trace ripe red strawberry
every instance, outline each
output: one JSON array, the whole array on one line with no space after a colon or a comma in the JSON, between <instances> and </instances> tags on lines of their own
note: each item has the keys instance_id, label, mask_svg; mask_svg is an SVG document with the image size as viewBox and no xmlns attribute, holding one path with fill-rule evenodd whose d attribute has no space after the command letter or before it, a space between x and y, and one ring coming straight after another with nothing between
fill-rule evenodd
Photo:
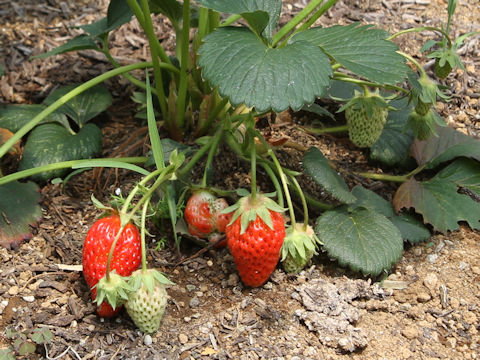
<instances>
[{"instance_id":1,"label":"ripe red strawberry","mask_svg":"<svg viewBox=\"0 0 480 360\"><path fill-rule=\"evenodd\" d=\"M184 213L185 219L188 225L188 229L191 234L200 238L207 238L212 239L216 238L217 233L225 233L225 228L231 218L231 214L225 214L220 212L229 206L225 199L217 197L211 193L205 190L201 190L194 193L187 202ZM226 244L221 242L218 246L223 246Z\"/></svg>"},{"instance_id":2,"label":"ripe red strawberry","mask_svg":"<svg viewBox=\"0 0 480 360\"><path fill-rule=\"evenodd\" d=\"M98 283L101 278L105 276L108 257L112 243L121 227L121 221L119 216L115 214L97 220L89 230L86 236L83 249L83 275L89 287L92 288ZM110 270L121 276L128 276L141 265L141 249L140 234L136 226L128 223L117 241L110 266ZM115 315L120 310L120 306L114 309L106 302L102 302L97 311L97 315L104 317L110 317ZM91 293L92 299L96 299L97 289L93 288Z\"/></svg>"},{"instance_id":3,"label":"ripe red strawberry","mask_svg":"<svg viewBox=\"0 0 480 360\"><path fill-rule=\"evenodd\" d=\"M262 195L257 195L255 201L249 196L240 199L238 203L229 209L237 209L230 224L226 227L227 245L232 255L241 279L245 285L253 287L259 287L266 282L275 268L279 260L280 252L285 236L285 223L282 215L283 209L270 199Z\"/></svg>"}]
</instances>

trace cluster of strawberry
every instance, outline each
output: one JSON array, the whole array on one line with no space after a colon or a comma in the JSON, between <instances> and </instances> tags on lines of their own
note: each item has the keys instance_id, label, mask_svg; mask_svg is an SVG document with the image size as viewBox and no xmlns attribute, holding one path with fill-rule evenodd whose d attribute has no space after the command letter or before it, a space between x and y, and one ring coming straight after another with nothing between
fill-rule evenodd
<instances>
[{"instance_id":1,"label":"cluster of strawberry","mask_svg":"<svg viewBox=\"0 0 480 360\"><path fill-rule=\"evenodd\" d=\"M230 207L224 198L218 198L209 191L202 190L193 193L186 205L184 216L191 235L212 240L225 234L228 248L232 255L240 277L246 286L259 287L267 281L279 262L281 255L286 272L299 272L313 255L315 250L314 234L311 228L304 229L300 226L286 228L283 213L284 209L267 196L259 194L246 196ZM166 308L168 296L165 288L167 283L163 278L157 278L159 273L154 270L137 270L140 266L142 257L141 238L137 227L129 222L122 230L121 217L117 214L113 214L96 221L87 233L83 250L83 273L88 286L92 289L91 296L98 303L97 314L102 317L111 317L117 314L123 305L138 328L147 333L153 333L157 330ZM108 288L113 288L123 296L110 296ZM110 256L110 274L107 276L107 265ZM97 293L98 286L103 288L101 295Z\"/></svg>"},{"instance_id":2,"label":"cluster of strawberry","mask_svg":"<svg viewBox=\"0 0 480 360\"><path fill-rule=\"evenodd\" d=\"M112 214L96 221L89 230L86 236L83 249L83 274L86 281L91 290L92 299L97 302L97 315L108 318L115 316L125 304L127 312L139 329L147 333L154 333L158 328L166 307L168 297L165 289L167 281L158 272L150 270L145 271L137 270L140 266L142 257L141 246L141 237L138 229L133 223L128 223L123 229L120 235L116 238L121 229L121 217L117 214ZM116 298L112 301L107 294L106 301L97 296L97 287L100 282L105 280L108 258L115 239L116 243L110 261L110 275L114 280L110 282L110 286L119 288L116 283L115 278L119 281L124 278L132 279L132 285L125 288L123 301L118 302Z\"/></svg>"}]
</instances>

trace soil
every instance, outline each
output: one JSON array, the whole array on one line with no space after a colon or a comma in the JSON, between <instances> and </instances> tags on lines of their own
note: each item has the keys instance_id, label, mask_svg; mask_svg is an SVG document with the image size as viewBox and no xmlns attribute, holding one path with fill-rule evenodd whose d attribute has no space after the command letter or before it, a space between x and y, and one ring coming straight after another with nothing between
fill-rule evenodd
<instances>
[{"instance_id":1,"label":"soil","mask_svg":"<svg viewBox=\"0 0 480 360\"><path fill-rule=\"evenodd\" d=\"M0 334L8 327L20 330L46 327L54 333L52 341L27 358L85 359L401 359L480 359L480 233L462 225L460 230L443 235L435 233L428 242L406 248L404 255L385 280L363 278L340 267L321 253L306 270L297 275L287 275L279 267L263 287L254 289L244 287L238 277L231 256L226 249L210 250L193 257L200 248L185 239L180 256L171 245L157 251L154 240L149 246L149 263L167 274L177 284L169 288L170 300L160 330L151 336L140 333L125 313L113 320L104 320L97 317L79 266L84 235L101 212L92 206L90 199L92 191L103 201L119 187L125 194L136 179L127 172L85 173L71 180L67 186L48 184L41 188L43 219L33 230L33 237L14 250L0 249ZM0 0L0 60L7 71L0 81L0 92L5 103L38 103L57 85L84 81L109 69L107 60L88 51L28 61L31 55L49 50L82 31L71 27L88 23L106 14L107 1L22 0L15 2ZM319 23L326 25L356 21L373 24L392 32L420 25L440 25L446 16L446 0L344 0L337 3ZM448 120L448 124L469 135L478 136L480 129L479 37L471 37L459 51L467 69L452 73L444 83L453 90L452 100L446 104L438 104L439 112ZM98 121L104 134L104 156L144 154L148 149L144 144L145 132L141 130L128 99L133 88L123 78L106 82L116 99L106 118ZM296 145L282 151L283 156L289 156L290 163L299 162L302 147L317 146L333 161L369 171L379 170L343 136L309 136L292 126L289 114L282 114L275 124L265 124L264 129L289 139ZM148 58L147 44L137 24L133 22L111 36L114 57L124 64ZM459 1L452 29L456 35L480 30L478 0ZM247 168L243 163L220 164L216 165L226 173L217 173L216 182L219 187L248 186ZM423 39L418 33L397 39L403 51L416 56L431 71L432 63L419 52ZM349 185L361 184L391 199L395 186L350 176ZM174 34L168 24L158 19L157 32L161 41L171 48ZM284 1L284 21L304 7L304 1ZM153 229L154 239L160 240L165 234ZM7 339L0 337L0 349L8 345Z\"/></svg>"}]
</instances>

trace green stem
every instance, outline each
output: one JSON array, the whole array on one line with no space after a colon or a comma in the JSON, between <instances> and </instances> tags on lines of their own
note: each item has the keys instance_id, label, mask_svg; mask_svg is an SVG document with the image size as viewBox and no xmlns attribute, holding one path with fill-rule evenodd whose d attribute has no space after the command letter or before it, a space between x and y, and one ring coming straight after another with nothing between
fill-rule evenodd
<instances>
[{"instance_id":1,"label":"green stem","mask_svg":"<svg viewBox=\"0 0 480 360\"><path fill-rule=\"evenodd\" d=\"M102 51L103 53L107 58L113 66L115 68L121 67L120 66L120 65L113 57L110 52L108 44L108 35L103 37L103 47ZM123 76L133 84L140 88L144 89L144 91L146 87L144 83L128 73L123 74ZM152 89L155 91L151 91L156 94L156 90Z\"/></svg>"},{"instance_id":2,"label":"green stem","mask_svg":"<svg viewBox=\"0 0 480 360\"><path fill-rule=\"evenodd\" d=\"M427 26L425 27L420 27L412 28L400 31L394 34L387 38L385 39L390 41L399 36L412 32L421 32L426 30L429 31L436 31L442 34L447 40L449 47L451 47L452 43L447 32L440 28Z\"/></svg>"},{"instance_id":3,"label":"green stem","mask_svg":"<svg viewBox=\"0 0 480 360\"><path fill-rule=\"evenodd\" d=\"M210 143L205 144L195 153L187 164L182 168L178 171L179 178L181 178L188 174L193 168L195 165L204 155L209 149L212 145L211 141Z\"/></svg>"},{"instance_id":4,"label":"green stem","mask_svg":"<svg viewBox=\"0 0 480 360\"><path fill-rule=\"evenodd\" d=\"M402 183L408 181L409 179L407 176L403 175L395 175L381 174L362 172L354 172L351 174L362 176L362 177L371 179L376 180L387 181L396 182L400 182Z\"/></svg>"},{"instance_id":5,"label":"green stem","mask_svg":"<svg viewBox=\"0 0 480 360\"><path fill-rule=\"evenodd\" d=\"M307 18L324 0L312 0L308 5L286 24L273 36L272 41L272 47L273 47L286 36L292 31L293 31L295 27Z\"/></svg>"},{"instance_id":6,"label":"green stem","mask_svg":"<svg viewBox=\"0 0 480 360\"><path fill-rule=\"evenodd\" d=\"M317 20L327 11L333 6L335 5L338 0L328 0L310 17L308 21L307 21L298 28L290 37L294 35L296 33L309 29L315 22Z\"/></svg>"},{"instance_id":7,"label":"green stem","mask_svg":"<svg viewBox=\"0 0 480 360\"><path fill-rule=\"evenodd\" d=\"M224 129L220 128L215 135L213 139L212 144L209 151L206 163L202 180L202 187L206 188L207 184L207 174L210 168L215 154L221 141L223 134L223 130Z\"/></svg>"},{"instance_id":8,"label":"green stem","mask_svg":"<svg viewBox=\"0 0 480 360\"><path fill-rule=\"evenodd\" d=\"M164 168L160 169L158 169L154 171L146 176L139 182L136 185L130 192L124 203L120 212L121 214L125 214L128 212L128 208L133 199L136 194L140 189L140 187L144 187L148 181L149 181L164 171Z\"/></svg>"},{"instance_id":9,"label":"green stem","mask_svg":"<svg viewBox=\"0 0 480 360\"><path fill-rule=\"evenodd\" d=\"M334 207L333 205L324 203L320 201L305 193L304 194L306 202L317 209L325 211L333 209ZM296 188L292 188L292 191L298 195L299 195L298 191Z\"/></svg>"},{"instance_id":10,"label":"green stem","mask_svg":"<svg viewBox=\"0 0 480 360\"><path fill-rule=\"evenodd\" d=\"M146 22L145 22L147 17L150 18L150 12L147 12L148 16L144 16L144 13L136 0L127 0L127 2L135 16L139 22L142 28L145 30ZM172 62L159 42L157 37L155 36L150 40L153 40L153 46L159 55L161 59L164 63L172 65ZM152 46L152 44L149 45Z\"/></svg>"},{"instance_id":11,"label":"green stem","mask_svg":"<svg viewBox=\"0 0 480 360\"><path fill-rule=\"evenodd\" d=\"M296 227L296 222L294 210L293 205L290 194L286 177L278 160L275 154L271 148L269 148L268 151L269 156L271 157L275 165L280 177L280 180L282 184L289 211L291 223L291 227L292 226L294 230Z\"/></svg>"},{"instance_id":12,"label":"green stem","mask_svg":"<svg viewBox=\"0 0 480 360\"><path fill-rule=\"evenodd\" d=\"M306 232L309 221L308 207L305 196L296 178L291 176L291 180L293 184L296 189L296 192L299 194L301 202L303 207L304 215L304 220L303 224L304 230Z\"/></svg>"},{"instance_id":13,"label":"green stem","mask_svg":"<svg viewBox=\"0 0 480 360\"><path fill-rule=\"evenodd\" d=\"M146 243L145 236L146 238L146 217L150 199L148 199L143 206L141 218L141 243L142 265L142 271L144 274L147 270Z\"/></svg>"},{"instance_id":14,"label":"green stem","mask_svg":"<svg viewBox=\"0 0 480 360\"><path fill-rule=\"evenodd\" d=\"M151 55L152 59L155 82L155 85L163 119L166 120L168 116L167 104L163 86L162 75L160 64L158 49L154 44L157 39L154 31L153 24L150 14L150 10L148 0L141 0L141 4L144 17L144 30L149 42Z\"/></svg>"},{"instance_id":15,"label":"green stem","mask_svg":"<svg viewBox=\"0 0 480 360\"><path fill-rule=\"evenodd\" d=\"M182 129L184 125L187 93L188 76L187 72L189 65L189 44L190 22L190 0L183 0L183 24L181 40L181 52L180 61L181 65L180 72L180 77L177 100L177 122L176 127ZM141 0L144 1L149 1L147 0Z\"/></svg>"},{"instance_id":16,"label":"green stem","mask_svg":"<svg viewBox=\"0 0 480 360\"><path fill-rule=\"evenodd\" d=\"M241 15L237 14L235 14L230 16L221 23L220 23L219 27L223 27L228 26L237 21L241 19Z\"/></svg>"},{"instance_id":17,"label":"green stem","mask_svg":"<svg viewBox=\"0 0 480 360\"><path fill-rule=\"evenodd\" d=\"M106 162L116 161L120 163L137 164L145 163L148 159L145 157L128 157L126 158L102 158L96 159L74 160L50 164L16 172L0 178L0 185L25 178L35 175L55 170L82 167L82 164L85 164L85 167L107 167Z\"/></svg>"},{"instance_id":18,"label":"green stem","mask_svg":"<svg viewBox=\"0 0 480 360\"><path fill-rule=\"evenodd\" d=\"M275 189L277 194L278 203L280 207L284 208L284 200L283 193L281 189L280 184L275 174L271 168L268 163L261 161L260 164L264 169L270 178Z\"/></svg>"},{"instance_id":19,"label":"green stem","mask_svg":"<svg viewBox=\"0 0 480 360\"><path fill-rule=\"evenodd\" d=\"M257 189L256 178L256 152L255 141L255 137L252 133L251 140L251 145L250 143L251 149L250 157L251 165L251 196L252 202L255 202L256 198Z\"/></svg>"},{"instance_id":20,"label":"green stem","mask_svg":"<svg viewBox=\"0 0 480 360\"><path fill-rule=\"evenodd\" d=\"M143 62L124 66L111 70L92 79L80 85L58 99L35 116L26 124L21 128L8 140L0 147L0 157L1 159L13 145L49 115L76 96L80 94L94 86L99 84L108 79L113 77L137 69L152 67L152 62Z\"/></svg>"},{"instance_id":21,"label":"green stem","mask_svg":"<svg viewBox=\"0 0 480 360\"><path fill-rule=\"evenodd\" d=\"M340 126L332 127L318 129L314 128L306 128L302 127L300 128L308 133L315 134L334 133L344 132L348 131L348 125L344 125Z\"/></svg>"},{"instance_id":22,"label":"green stem","mask_svg":"<svg viewBox=\"0 0 480 360\"><path fill-rule=\"evenodd\" d=\"M219 102L213 110L214 111L210 112L204 124L199 128L196 131L197 134L204 134L211 127L213 123L216 118L225 107L229 101L227 97L225 97Z\"/></svg>"},{"instance_id":23,"label":"green stem","mask_svg":"<svg viewBox=\"0 0 480 360\"><path fill-rule=\"evenodd\" d=\"M209 14L209 29L208 33L210 33L212 32L219 26L220 22L220 14L216 11L209 9L208 16Z\"/></svg>"},{"instance_id":24,"label":"green stem","mask_svg":"<svg viewBox=\"0 0 480 360\"><path fill-rule=\"evenodd\" d=\"M409 55L400 51L397 51L397 53L403 56L408 60L414 64L418 69L420 71L421 75L426 77L427 75L422 65Z\"/></svg>"},{"instance_id":25,"label":"green stem","mask_svg":"<svg viewBox=\"0 0 480 360\"><path fill-rule=\"evenodd\" d=\"M333 79L335 80L352 83L361 86L367 86L377 88L384 88L390 90L398 91L406 93L410 92L409 91L398 86L387 84L383 84L375 83L363 80L352 78L345 74L344 73L335 71L334 74Z\"/></svg>"},{"instance_id":26,"label":"green stem","mask_svg":"<svg viewBox=\"0 0 480 360\"><path fill-rule=\"evenodd\" d=\"M209 28L209 9L201 7L199 11L199 15L198 34L200 40L202 41L204 37L208 34Z\"/></svg>"},{"instance_id":27,"label":"green stem","mask_svg":"<svg viewBox=\"0 0 480 360\"><path fill-rule=\"evenodd\" d=\"M110 267L113 256L114 251L117 243L127 224L123 224L123 222L121 222L121 226L115 237L110 249L107 261L106 268L106 274L105 274L107 282L110 281Z\"/></svg>"}]
</instances>

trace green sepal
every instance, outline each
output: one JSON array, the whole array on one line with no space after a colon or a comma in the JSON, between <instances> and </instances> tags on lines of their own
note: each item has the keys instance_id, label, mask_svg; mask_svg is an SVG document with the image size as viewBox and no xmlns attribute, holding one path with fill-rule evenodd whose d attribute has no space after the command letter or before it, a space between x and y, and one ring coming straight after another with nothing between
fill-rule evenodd
<instances>
[{"instance_id":1,"label":"green sepal","mask_svg":"<svg viewBox=\"0 0 480 360\"><path fill-rule=\"evenodd\" d=\"M254 201L250 195L240 198L237 203L225 209L221 213L226 214L235 211L230 222L227 226L229 226L235 222L241 216L241 229L240 233L243 234L246 230L250 222L255 221L257 217L260 217L263 221L270 229L274 230L273 224L270 213L268 210L280 213L284 212L286 209L281 207L273 200L262 194L257 194Z\"/></svg>"},{"instance_id":2,"label":"green sepal","mask_svg":"<svg viewBox=\"0 0 480 360\"><path fill-rule=\"evenodd\" d=\"M307 253L309 252L316 255L316 250L318 246L321 242L313 231L313 230L309 225L306 230L303 228L303 224L296 224L296 228L292 227L287 228L286 232L286 236L283 243L281 251L281 261L283 261L287 258L288 254L294 258L300 257L303 261L307 260Z\"/></svg>"},{"instance_id":3,"label":"green sepal","mask_svg":"<svg viewBox=\"0 0 480 360\"><path fill-rule=\"evenodd\" d=\"M174 285L174 283L169 280L165 275L155 269L149 269L145 270L139 269L132 273L129 280L129 285L133 291L131 292L135 292L142 287L142 283L147 288L148 293L153 293L155 288L156 283L164 285Z\"/></svg>"},{"instance_id":4,"label":"green sepal","mask_svg":"<svg viewBox=\"0 0 480 360\"><path fill-rule=\"evenodd\" d=\"M373 114L375 108L389 109L389 105L387 101L378 93L378 89L374 94L364 94L356 90L355 89L354 95L347 103L340 107L337 112L341 112L351 107L355 109L360 110L364 108L368 117L371 118Z\"/></svg>"},{"instance_id":5,"label":"green sepal","mask_svg":"<svg viewBox=\"0 0 480 360\"><path fill-rule=\"evenodd\" d=\"M128 298L128 293L132 290L128 283L128 277L124 277L119 275L114 270L110 272L108 281L106 276L102 277L96 285L92 289L97 288L97 295L95 301L97 304L99 307L105 300L115 309L123 304Z\"/></svg>"}]
</instances>

